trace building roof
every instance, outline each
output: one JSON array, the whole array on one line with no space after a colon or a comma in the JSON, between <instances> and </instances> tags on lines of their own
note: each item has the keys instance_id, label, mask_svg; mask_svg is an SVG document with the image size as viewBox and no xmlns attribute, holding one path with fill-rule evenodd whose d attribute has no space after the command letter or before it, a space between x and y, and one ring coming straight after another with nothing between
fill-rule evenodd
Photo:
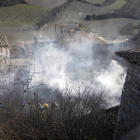
<instances>
[{"instance_id":1,"label":"building roof","mask_svg":"<svg viewBox=\"0 0 140 140\"><path fill-rule=\"evenodd\" d=\"M136 63L140 61L140 49L133 49L131 50L127 50L116 52L115 54L123 58L127 61L131 62L132 63Z\"/></svg>"},{"instance_id":2,"label":"building roof","mask_svg":"<svg viewBox=\"0 0 140 140\"><path fill-rule=\"evenodd\" d=\"M21 47L19 48L23 48L25 53L27 56L27 57L31 57L32 55L33 49L34 41L23 42L17 41L15 45ZM49 44L52 43L58 43L55 41L49 41L41 40L37 42L39 43L38 44L39 48L43 48L44 46Z\"/></svg>"},{"instance_id":3,"label":"building roof","mask_svg":"<svg viewBox=\"0 0 140 140\"><path fill-rule=\"evenodd\" d=\"M83 37L85 39L89 38L87 34L86 34L81 31L77 31L71 30L69 31L64 33L64 36L66 39L71 41L76 39L79 38Z\"/></svg>"},{"instance_id":4,"label":"building roof","mask_svg":"<svg viewBox=\"0 0 140 140\"><path fill-rule=\"evenodd\" d=\"M6 35L0 35L0 47L9 47L9 46Z\"/></svg>"},{"instance_id":5,"label":"building roof","mask_svg":"<svg viewBox=\"0 0 140 140\"><path fill-rule=\"evenodd\" d=\"M59 32L60 37L61 35L60 40L61 44L66 44L70 41L81 41L79 42L83 41L81 42L85 41L83 42L89 41L94 43L95 44L107 44L105 40L101 37L90 36L84 31L80 28L78 23L76 24L55 24L55 32L57 33Z\"/></svg>"},{"instance_id":6,"label":"building roof","mask_svg":"<svg viewBox=\"0 0 140 140\"><path fill-rule=\"evenodd\" d=\"M96 37L92 36L90 36L83 31L78 31L70 30L72 31L64 32L65 42L74 41L80 41L80 42L82 41L87 42L85 41L90 41L96 44L107 44L103 38Z\"/></svg>"}]
</instances>

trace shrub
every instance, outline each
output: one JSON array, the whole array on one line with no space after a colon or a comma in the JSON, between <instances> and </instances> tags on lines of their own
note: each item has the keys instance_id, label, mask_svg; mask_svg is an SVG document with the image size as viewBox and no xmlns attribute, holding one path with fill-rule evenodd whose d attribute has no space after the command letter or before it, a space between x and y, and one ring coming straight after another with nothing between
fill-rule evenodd
<instances>
[{"instance_id":1,"label":"shrub","mask_svg":"<svg viewBox=\"0 0 140 140\"><path fill-rule=\"evenodd\" d=\"M88 14L85 19L89 21L91 18L90 14L89 16Z\"/></svg>"}]
</instances>

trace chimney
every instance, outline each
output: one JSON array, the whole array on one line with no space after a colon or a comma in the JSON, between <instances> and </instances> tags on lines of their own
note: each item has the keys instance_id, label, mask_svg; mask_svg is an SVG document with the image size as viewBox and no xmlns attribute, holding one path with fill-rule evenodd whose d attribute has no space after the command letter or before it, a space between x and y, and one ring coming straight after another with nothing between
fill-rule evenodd
<instances>
[{"instance_id":1,"label":"chimney","mask_svg":"<svg viewBox=\"0 0 140 140\"><path fill-rule=\"evenodd\" d=\"M98 37L96 32L94 35L95 39L96 38Z\"/></svg>"},{"instance_id":2,"label":"chimney","mask_svg":"<svg viewBox=\"0 0 140 140\"><path fill-rule=\"evenodd\" d=\"M75 22L77 27L79 27L79 24L77 20L76 22Z\"/></svg>"}]
</instances>

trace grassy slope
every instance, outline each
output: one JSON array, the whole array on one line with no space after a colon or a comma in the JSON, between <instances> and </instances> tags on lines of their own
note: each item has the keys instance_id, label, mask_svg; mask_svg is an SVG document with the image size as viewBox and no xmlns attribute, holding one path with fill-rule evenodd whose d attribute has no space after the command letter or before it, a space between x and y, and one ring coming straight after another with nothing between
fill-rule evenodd
<instances>
[{"instance_id":1,"label":"grassy slope","mask_svg":"<svg viewBox=\"0 0 140 140\"><path fill-rule=\"evenodd\" d=\"M66 2L68 0L25 0L26 2L32 5L44 7L48 7L52 8L56 6L58 6Z\"/></svg>"},{"instance_id":2,"label":"grassy slope","mask_svg":"<svg viewBox=\"0 0 140 140\"><path fill-rule=\"evenodd\" d=\"M97 3L101 4L105 2L105 0L85 0L87 2L95 4L99 4ZM82 1L83 1L83 0L82 0Z\"/></svg>"},{"instance_id":3,"label":"grassy slope","mask_svg":"<svg viewBox=\"0 0 140 140\"><path fill-rule=\"evenodd\" d=\"M115 9L119 9L127 2L124 0L115 0L117 1L112 4L111 2L111 5L107 6L106 7L106 8ZM102 4L108 0L85 0L87 2L95 4ZM83 1L83 0L82 0L82 1Z\"/></svg>"},{"instance_id":4,"label":"grassy slope","mask_svg":"<svg viewBox=\"0 0 140 140\"><path fill-rule=\"evenodd\" d=\"M140 4L140 0L127 0L127 3L118 11L121 13L125 13L129 15L130 16L134 16L138 18L139 20L140 18L140 12L139 8Z\"/></svg>"},{"instance_id":5,"label":"grassy slope","mask_svg":"<svg viewBox=\"0 0 140 140\"><path fill-rule=\"evenodd\" d=\"M15 28L26 27L24 28L31 26L35 26L36 22L45 14L51 9L47 8L39 7L27 4L19 4L19 5L8 7L1 7L0 10L0 28Z\"/></svg>"},{"instance_id":6,"label":"grassy slope","mask_svg":"<svg viewBox=\"0 0 140 140\"><path fill-rule=\"evenodd\" d=\"M59 14L59 19L55 20L55 23L73 23L78 20L82 25L85 29L88 29L88 32L97 32L98 36L101 36L110 42L111 40L112 42L111 35L118 36L119 40L114 40L117 41L118 41L126 39L130 37L131 36L123 36L119 34L119 30L124 26L131 22L136 24L140 23L140 21L136 20L120 18L116 19L101 20L91 21L86 21L84 20L87 14L94 13L97 15L100 14L109 13L107 12L113 11L117 8L121 7L124 3L124 0L121 1L119 0L118 1L109 6L100 7L89 4L83 2L77 1L75 1L69 5L66 9ZM44 33L47 32L51 33L53 38L55 24L52 24L48 26L48 28L43 29Z\"/></svg>"},{"instance_id":7,"label":"grassy slope","mask_svg":"<svg viewBox=\"0 0 140 140\"><path fill-rule=\"evenodd\" d=\"M115 10L116 9L119 9L127 2L124 0L117 0L117 1L112 4L113 5L107 6L105 7L113 9Z\"/></svg>"}]
</instances>

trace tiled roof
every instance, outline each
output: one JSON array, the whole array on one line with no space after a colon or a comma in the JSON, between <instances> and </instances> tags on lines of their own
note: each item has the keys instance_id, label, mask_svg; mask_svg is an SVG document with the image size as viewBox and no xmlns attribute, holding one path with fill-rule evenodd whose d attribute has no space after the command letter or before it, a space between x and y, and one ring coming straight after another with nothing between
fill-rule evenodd
<instances>
[{"instance_id":1,"label":"tiled roof","mask_svg":"<svg viewBox=\"0 0 140 140\"><path fill-rule=\"evenodd\" d=\"M73 31L75 30L71 31L72 32L69 31L64 33L64 38L65 36L64 42L75 41L79 41L77 40L84 41L90 41L96 44L107 44L103 39L94 37L91 37L87 34L82 31Z\"/></svg>"},{"instance_id":2,"label":"tiled roof","mask_svg":"<svg viewBox=\"0 0 140 140\"><path fill-rule=\"evenodd\" d=\"M9 47L9 46L6 35L0 35L0 47Z\"/></svg>"},{"instance_id":3,"label":"tiled roof","mask_svg":"<svg viewBox=\"0 0 140 140\"><path fill-rule=\"evenodd\" d=\"M133 50L128 50L116 52L115 54L123 58L128 61L133 63L136 62L140 61L140 49L131 49Z\"/></svg>"},{"instance_id":4,"label":"tiled roof","mask_svg":"<svg viewBox=\"0 0 140 140\"><path fill-rule=\"evenodd\" d=\"M89 36L81 31L70 31L72 32L69 31L67 32L65 32L64 35L66 39L71 41L82 37L82 38L86 39L90 37Z\"/></svg>"}]
</instances>

